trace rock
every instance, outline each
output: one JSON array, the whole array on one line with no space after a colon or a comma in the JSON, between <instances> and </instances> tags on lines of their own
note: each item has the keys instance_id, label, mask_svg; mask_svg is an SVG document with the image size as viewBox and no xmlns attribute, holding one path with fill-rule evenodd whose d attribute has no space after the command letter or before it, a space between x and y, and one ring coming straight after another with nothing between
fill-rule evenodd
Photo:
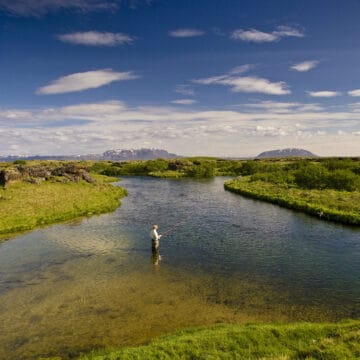
<instances>
[{"instance_id":1,"label":"rock","mask_svg":"<svg viewBox=\"0 0 360 360\"><path fill-rule=\"evenodd\" d=\"M83 180L89 183L93 183L96 181L90 176L88 168L74 163L70 163L55 167L50 165L34 166L33 167L20 165L5 169L0 171L0 186L6 187L6 184L12 181L21 180L35 184L39 184L45 180L50 181L71 182L78 182ZM59 178L63 178L60 181Z\"/></svg>"},{"instance_id":2,"label":"rock","mask_svg":"<svg viewBox=\"0 0 360 360\"><path fill-rule=\"evenodd\" d=\"M30 177L24 180L29 183L39 185L43 180L44 182L45 178L36 178Z\"/></svg>"}]
</instances>

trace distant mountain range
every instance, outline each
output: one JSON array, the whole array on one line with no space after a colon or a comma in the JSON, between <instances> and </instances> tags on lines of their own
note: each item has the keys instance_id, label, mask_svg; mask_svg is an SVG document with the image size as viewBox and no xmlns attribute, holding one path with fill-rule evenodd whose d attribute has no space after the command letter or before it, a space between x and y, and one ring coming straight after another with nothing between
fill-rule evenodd
<instances>
[{"instance_id":1,"label":"distant mountain range","mask_svg":"<svg viewBox=\"0 0 360 360\"><path fill-rule=\"evenodd\" d=\"M281 149L263 152L258 155L257 158L268 158L287 157L316 157L316 155L307 150L295 148L287 148L285 149Z\"/></svg>"},{"instance_id":2,"label":"distant mountain range","mask_svg":"<svg viewBox=\"0 0 360 360\"><path fill-rule=\"evenodd\" d=\"M173 158L181 156L171 153L167 152L166 150L158 149L140 148L142 149L134 149L126 150L122 149L108 150L101 154L72 155L56 155L42 156L38 155L30 156L12 156L0 157L0 161L5 162L9 162L19 160L109 160L114 161L137 160L146 160L158 158Z\"/></svg>"}]
</instances>

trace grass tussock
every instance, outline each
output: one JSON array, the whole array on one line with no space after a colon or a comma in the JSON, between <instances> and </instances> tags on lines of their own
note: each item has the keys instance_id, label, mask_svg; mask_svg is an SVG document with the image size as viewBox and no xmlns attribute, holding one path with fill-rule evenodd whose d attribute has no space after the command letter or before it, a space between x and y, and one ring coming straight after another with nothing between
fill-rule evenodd
<instances>
[{"instance_id":1,"label":"grass tussock","mask_svg":"<svg viewBox=\"0 0 360 360\"><path fill-rule=\"evenodd\" d=\"M80 360L93 360L168 359L236 359L278 360L313 359L333 360L354 359L360 358L360 321L349 321L336 324L297 323L291 324L222 325L220 325L183 331L154 340L149 345L113 351L96 352L81 357Z\"/></svg>"},{"instance_id":2,"label":"grass tussock","mask_svg":"<svg viewBox=\"0 0 360 360\"><path fill-rule=\"evenodd\" d=\"M6 189L0 189L0 238L8 234L32 229L38 226L44 225L90 215L103 213L115 210L120 204L119 199L126 195L126 191L120 187L111 186L108 182L114 180L103 176L95 174L96 183L90 184L83 181L63 183L59 182L44 181L39 184L32 184L20 181L9 184Z\"/></svg>"},{"instance_id":3,"label":"grass tussock","mask_svg":"<svg viewBox=\"0 0 360 360\"><path fill-rule=\"evenodd\" d=\"M225 183L225 189L252 198L267 201L284 207L301 211L319 218L338 222L346 224L360 225L360 191L345 191L329 189L317 190L319 189L303 189L285 184L277 184L259 180L254 182L249 176L239 179L230 180Z\"/></svg>"}]
</instances>

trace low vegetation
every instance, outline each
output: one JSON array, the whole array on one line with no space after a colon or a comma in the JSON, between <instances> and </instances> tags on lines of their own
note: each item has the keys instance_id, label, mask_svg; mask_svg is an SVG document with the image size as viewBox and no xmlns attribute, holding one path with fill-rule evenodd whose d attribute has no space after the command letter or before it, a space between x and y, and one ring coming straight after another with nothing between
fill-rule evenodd
<instances>
[{"instance_id":1,"label":"low vegetation","mask_svg":"<svg viewBox=\"0 0 360 360\"><path fill-rule=\"evenodd\" d=\"M35 177L18 178L7 183L5 187L0 189L0 238L4 238L8 234L32 229L39 226L86 216L112 211L120 205L119 199L126 195L126 191L120 187L113 186L108 182L116 180L97 174L89 174L83 169L79 169L81 178L74 174L65 173L60 176L51 175L47 178ZM60 168L59 164L47 163L45 168L44 165L33 167L29 166L25 173L38 174L50 168L55 171ZM2 169L7 168L11 174L16 172L12 167L3 165ZM88 181L83 180L84 176Z\"/></svg>"},{"instance_id":2,"label":"low vegetation","mask_svg":"<svg viewBox=\"0 0 360 360\"><path fill-rule=\"evenodd\" d=\"M256 162L247 162L243 164L243 177L225 182L225 189L249 197L274 203L284 207L302 211L320 218L348 224L360 225L360 164L358 160L344 159L324 159L320 160L295 161L284 163L257 164Z\"/></svg>"},{"instance_id":3,"label":"low vegetation","mask_svg":"<svg viewBox=\"0 0 360 360\"><path fill-rule=\"evenodd\" d=\"M240 174L241 163L239 161L227 160L205 157L197 158L166 159L160 159L141 161L107 162L109 161L98 162L94 163L92 170L104 175L117 176L131 175L134 176L151 176L165 178L181 178L185 177L198 178L210 178L215 176L228 175L233 175L235 176Z\"/></svg>"},{"instance_id":4,"label":"low vegetation","mask_svg":"<svg viewBox=\"0 0 360 360\"><path fill-rule=\"evenodd\" d=\"M356 359L360 358L360 321L347 321L336 324L325 324L307 323L281 324L229 325L220 325L183 331L154 340L150 344L143 346L123 349L118 351L105 351L82 356L80 360L91 360L170 359L267 359L272 360L309 359L337 360Z\"/></svg>"}]
</instances>

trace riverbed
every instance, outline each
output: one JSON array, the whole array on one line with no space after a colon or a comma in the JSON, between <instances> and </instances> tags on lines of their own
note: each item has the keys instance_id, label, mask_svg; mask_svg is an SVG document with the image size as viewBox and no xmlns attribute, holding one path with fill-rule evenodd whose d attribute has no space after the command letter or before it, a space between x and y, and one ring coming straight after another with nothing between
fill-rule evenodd
<instances>
[{"instance_id":1,"label":"riverbed","mask_svg":"<svg viewBox=\"0 0 360 360\"><path fill-rule=\"evenodd\" d=\"M210 180L170 180L145 177L127 177L117 184L127 189L129 194L114 213L94 217L80 221L43 228L0 243L0 359L36 359L40 357L60 356L67 360L95 348L116 347L141 344L156 336L187 327L225 322L304 321L335 321L346 318L360 319L360 229L321 221L306 215L223 191L224 177ZM149 233L153 223L159 224L159 233L169 232L161 239L159 253L152 253Z\"/></svg>"}]
</instances>

